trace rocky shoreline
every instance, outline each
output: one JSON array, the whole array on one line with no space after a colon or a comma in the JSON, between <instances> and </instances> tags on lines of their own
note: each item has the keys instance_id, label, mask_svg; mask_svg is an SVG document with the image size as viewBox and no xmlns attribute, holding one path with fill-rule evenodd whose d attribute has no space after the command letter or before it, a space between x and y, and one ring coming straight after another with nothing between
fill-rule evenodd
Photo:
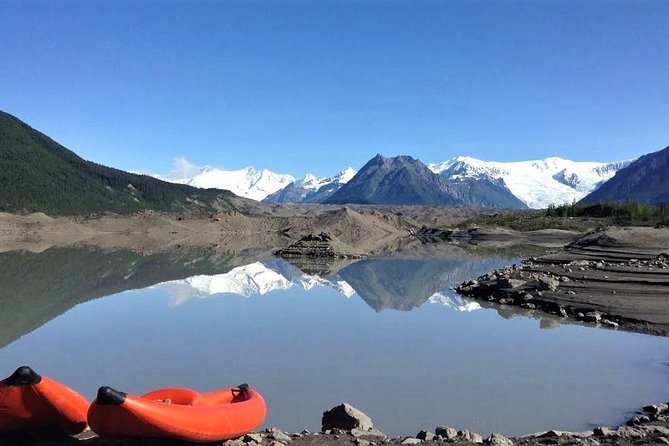
<instances>
[{"instance_id":1,"label":"rocky shoreline","mask_svg":"<svg viewBox=\"0 0 669 446\"><path fill-rule=\"evenodd\" d=\"M569 320L592 324L597 326L663 336L669 335L669 232L665 229L641 228L617 228L615 229L594 231L564 248L542 256L525 260L519 265L502 268L461 284L455 289L461 294L471 298L540 311Z\"/></svg>"},{"instance_id":2,"label":"rocky shoreline","mask_svg":"<svg viewBox=\"0 0 669 446\"><path fill-rule=\"evenodd\" d=\"M449 446L482 445L499 446L576 445L591 446L620 445L669 445L669 402L646 406L619 427L597 427L590 431L574 432L551 430L518 437L507 437L499 433L492 433L485 437L481 434L464 429L460 430L447 426L438 426L431 430L421 430L415 436L389 437L374 427L371 418L349 404L345 403L323 412L321 432L314 433L304 430L298 433L289 433L275 427L247 434L242 437L212 444L223 446L374 446L382 445L393 446L421 445L430 446L444 445ZM191 443L169 439L97 437L92 431L88 430L75 437L47 437L37 434L0 434L0 445L5 446L183 446Z\"/></svg>"}]
</instances>

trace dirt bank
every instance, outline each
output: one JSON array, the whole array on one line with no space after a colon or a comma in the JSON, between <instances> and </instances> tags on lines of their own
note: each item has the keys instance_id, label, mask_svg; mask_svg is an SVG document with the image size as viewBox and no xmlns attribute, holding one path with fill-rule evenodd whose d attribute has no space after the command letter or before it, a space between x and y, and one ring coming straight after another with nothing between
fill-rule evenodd
<instances>
[{"instance_id":1,"label":"dirt bank","mask_svg":"<svg viewBox=\"0 0 669 446\"><path fill-rule=\"evenodd\" d=\"M106 249L129 249L150 251L188 246L224 246L227 250L262 246L276 248L285 246L309 233L327 231L346 243L366 253L372 253L383 248L398 238L409 236L412 225L398 217L374 212L361 213L347 208L342 208L312 215L277 216L268 214L246 215L234 212L203 214L172 214L147 211L127 216L104 214L81 217L52 217L42 214L20 215L0 213L0 251L24 250L39 252L54 246L90 246Z\"/></svg>"},{"instance_id":2,"label":"dirt bank","mask_svg":"<svg viewBox=\"0 0 669 446\"><path fill-rule=\"evenodd\" d=\"M642 227L627 227L599 231L588 234L562 249L525 261L520 265L500 269L460 285L457 290L465 296L544 312L562 317L607 327L660 335L669 336L669 229L658 229Z\"/></svg>"},{"instance_id":3,"label":"dirt bank","mask_svg":"<svg viewBox=\"0 0 669 446\"><path fill-rule=\"evenodd\" d=\"M375 255L389 252L406 243L402 239L411 238L430 222L436 225L461 223L473 215L494 212L488 209L415 206L356 206L292 205L270 206L258 204L257 208L246 214L232 211L195 214L146 211L131 215L121 215L106 213L86 216L56 217L38 213L27 215L0 213L0 251L24 250L39 252L53 246L89 246L106 249L131 249L150 252L181 247L224 246L227 250L254 247L281 248L311 233L327 232L365 255ZM494 228L469 232L468 238L481 246L496 247L521 243L548 243L559 247L577 236L565 231L536 231L532 233L523 233Z\"/></svg>"}]
</instances>

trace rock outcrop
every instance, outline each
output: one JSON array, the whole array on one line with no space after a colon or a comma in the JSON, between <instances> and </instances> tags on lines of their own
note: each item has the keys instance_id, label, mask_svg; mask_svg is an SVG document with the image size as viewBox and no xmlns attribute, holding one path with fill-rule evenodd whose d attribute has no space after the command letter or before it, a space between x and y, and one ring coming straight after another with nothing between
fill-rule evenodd
<instances>
[{"instance_id":1,"label":"rock outcrop","mask_svg":"<svg viewBox=\"0 0 669 446\"><path fill-rule=\"evenodd\" d=\"M364 254L355 250L339 240L330 233L322 232L319 234L308 234L289 246L278 250L276 254L284 258L294 258L303 257L336 259L337 258L363 258Z\"/></svg>"}]
</instances>

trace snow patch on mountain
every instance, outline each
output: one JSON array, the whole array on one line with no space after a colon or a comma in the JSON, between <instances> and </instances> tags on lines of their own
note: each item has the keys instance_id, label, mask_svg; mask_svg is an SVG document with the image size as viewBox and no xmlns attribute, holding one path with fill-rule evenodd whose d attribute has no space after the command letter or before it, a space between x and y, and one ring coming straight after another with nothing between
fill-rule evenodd
<instances>
[{"instance_id":1,"label":"snow patch on mountain","mask_svg":"<svg viewBox=\"0 0 669 446\"><path fill-rule=\"evenodd\" d=\"M620 169L627 166L632 160L607 163L595 162L578 162L555 157L537 160L514 162L503 162L485 161L465 156L459 156L440 163L433 163L428 166L432 171L452 180L477 179L501 180L512 193L531 208L546 208L551 205L559 205L579 200L609 179Z\"/></svg>"}]
</instances>

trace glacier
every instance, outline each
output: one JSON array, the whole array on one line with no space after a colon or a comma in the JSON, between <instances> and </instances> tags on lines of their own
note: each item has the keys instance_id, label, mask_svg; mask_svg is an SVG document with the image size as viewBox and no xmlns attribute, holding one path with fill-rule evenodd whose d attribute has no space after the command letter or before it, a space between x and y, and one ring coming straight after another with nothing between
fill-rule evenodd
<instances>
[{"instance_id":1,"label":"glacier","mask_svg":"<svg viewBox=\"0 0 669 446\"><path fill-rule=\"evenodd\" d=\"M634 160L626 160L607 163L601 162L579 162L551 156L547 159L512 162L485 161L467 156L458 156L439 163L432 163L427 166L434 172L452 180L477 179L502 180L509 190L529 207L537 209L547 208L551 205L560 205L580 200L613 176L619 170L630 164Z\"/></svg>"}]
</instances>

